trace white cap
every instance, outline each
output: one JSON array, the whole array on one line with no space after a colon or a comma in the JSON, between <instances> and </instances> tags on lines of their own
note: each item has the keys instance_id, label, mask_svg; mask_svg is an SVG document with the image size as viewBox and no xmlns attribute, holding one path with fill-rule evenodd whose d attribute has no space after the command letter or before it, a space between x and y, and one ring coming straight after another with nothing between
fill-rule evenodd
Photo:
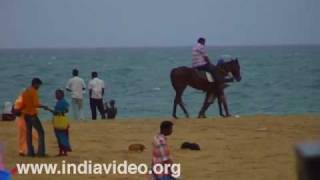
<instances>
[{"instance_id":1,"label":"white cap","mask_svg":"<svg viewBox=\"0 0 320 180\"><path fill-rule=\"evenodd\" d=\"M225 61L231 61L232 60L232 56L227 54L223 54L225 55L221 55L220 58L221 59L223 59Z\"/></svg>"}]
</instances>

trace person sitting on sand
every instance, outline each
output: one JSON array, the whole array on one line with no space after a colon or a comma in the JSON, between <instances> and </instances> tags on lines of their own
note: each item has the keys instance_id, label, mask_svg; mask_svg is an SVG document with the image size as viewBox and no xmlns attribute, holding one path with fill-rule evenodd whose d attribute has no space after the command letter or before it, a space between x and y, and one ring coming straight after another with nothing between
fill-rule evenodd
<instances>
[{"instance_id":1,"label":"person sitting on sand","mask_svg":"<svg viewBox=\"0 0 320 180\"><path fill-rule=\"evenodd\" d=\"M27 131L26 136L27 134L27 147L28 151L27 155L30 156L35 156L34 148L32 144L32 128L33 126L36 130L38 134L38 151L37 155L41 157L42 157L46 156L45 151L45 135L43 127L38 117L38 108L46 108L46 106L41 105L38 95L38 90L42 84L42 81L38 78L34 78L32 81L31 86L26 89L23 93L22 98L22 105L21 109L25 119L26 123Z\"/></svg>"},{"instance_id":2,"label":"person sitting on sand","mask_svg":"<svg viewBox=\"0 0 320 180\"><path fill-rule=\"evenodd\" d=\"M16 117L16 121L18 130L18 142L19 154L20 156L24 156L27 155L27 139L26 135L27 133L26 124L25 120L24 115L21 111L22 105L23 104L22 99L22 94L20 94L16 100L14 106L13 111ZM38 141L38 136L36 133L32 133L32 137L33 141L34 142ZM35 145L34 143L33 146Z\"/></svg>"},{"instance_id":3,"label":"person sitting on sand","mask_svg":"<svg viewBox=\"0 0 320 180\"><path fill-rule=\"evenodd\" d=\"M115 118L117 114L117 108L115 106L115 100L111 100L110 102L110 106L109 108L108 103L105 104L106 108L105 112L107 113L107 119L115 119Z\"/></svg>"},{"instance_id":4,"label":"person sitting on sand","mask_svg":"<svg viewBox=\"0 0 320 180\"><path fill-rule=\"evenodd\" d=\"M4 121L11 121L15 120L15 116L12 111L13 106L11 102L7 101L6 103L5 101L3 108L1 116L1 119Z\"/></svg>"},{"instance_id":5,"label":"person sitting on sand","mask_svg":"<svg viewBox=\"0 0 320 180\"><path fill-rule=\"evenodd\" d=\"M64 91L60 89L59 89L55 91L55 96L57 101L55 106L53 110L49 108L45 109L53 113L54 117L53 118L53 122L54 130L57 140L59 147L59 152L58 156L65 156L69 155L66 153L71 152L71 149L69 141L69 125L68 120L66 116L66 114L68 111L69 103L65 100L64 95Z\"/></svg>"},{"instance_id":6,"label":"person sitting on sand","mask_svg":"<svg viewBox=\"0 0 320 180\"><path fill-rule=\"evenodd\" d=\"M163 121L160 126L160 133L154 136L153 143L153 150L152 167L158 166L160 164L163 168L161 169L165 169L166 165L174 163L171 160L169 148L167 142L167 136L171 136L173 128L173 123L170 121ZM170 175L172 174L155 174L153 171L153 180L171 180L175 179ZM167 172L170 172L168 168ZM169 167L168 165L167 168Z\"/></svg>"}]
</instances>

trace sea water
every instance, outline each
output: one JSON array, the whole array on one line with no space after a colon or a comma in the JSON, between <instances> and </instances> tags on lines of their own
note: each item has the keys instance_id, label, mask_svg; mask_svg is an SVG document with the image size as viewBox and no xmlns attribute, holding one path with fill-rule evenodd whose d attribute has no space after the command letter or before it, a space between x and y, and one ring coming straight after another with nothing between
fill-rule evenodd
<instances>
[{"instance_id":1,"label":"sea water","mask_svg":"<svg viewBox=\"0 0 320 180\"><path fill-rule=\"evenodd\" d=\"M42 104L53 106L55 102L54 91L59 88L64 88L71 74L73 68L79 69L81 77L88 83L92 71L97 71L106 84L106 94L104 99L108 101L112 99L116 100L116 104L120 117L171 117L174 92L170 80L170 72L172 68L191 65L191 47L151 47L149 48L106 48L84 49L4 49L0 50L0 103L2 104L7 101L14 101L23 88L27 87L34 76L42 79L43 83L39 93ZM225 90L231 114L247 115L262 114L278 114L282 115L293 114L320 113L320 46L248 46L244 47L208 47L208 53L214 64L220 56L227 54L240 59L242 81L233 83ZM204 98L204 93L188 87L183 96L184 102L191 115L196 116ZM84 96L84 106L86 118L90 118L90 114L88 98L88 92ZM218 108L216 103L208 109L208 115L218 116ZM48 119L50 114L44 111L40 111L41 119ZM70 103L70 94L66 93L67 99ZM179 108L179 115L182 115Z\"/></svg>"}]
</instances>

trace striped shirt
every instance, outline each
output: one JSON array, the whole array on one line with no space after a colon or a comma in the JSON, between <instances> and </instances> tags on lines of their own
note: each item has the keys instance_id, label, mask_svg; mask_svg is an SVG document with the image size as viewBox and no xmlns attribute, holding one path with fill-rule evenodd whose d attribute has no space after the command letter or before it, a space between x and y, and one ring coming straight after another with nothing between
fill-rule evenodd
<instances>
[{"instance_id":1,"label":"striped shirt","mask_svg":"<svg viewBox=\"0 0 320 180\"><path fill-rule=\"evenodd\" d=\"M207 63L204 57L207 56L208 56L206 51L205 46L199 43L198 43L193 47L192 52L192 67L197 67L202 66L206 64L207 64Z\"/></svg>"},{"instance_id":2,"label":"striped shirt","mask_svg":"<svg viewBox=\"0 0 320 180\"><path fill-rule=\"evenodd\" d=\"M159 166L155 167L153 166L157 165L161 164L164 169L166 167L164 166L166 161L170 160L170 153L169 148L167 142L167 137L162 134L158 134L154 137L153 144L153 153L152 164L153 168L157 168L157 171L155 172L160 172L161 170ZM159 174L154 172L153 173L153 177L154 175L155 179L161 179L161 177L165 177L169 175L164 173L164 172ZM169 169L168 168L167 172L170 173Z\"/></svg>"},{"instance_id":3,"label":"striped shirt","mask_svg":"<svg viewBox=\"0 0 320 180\"><path fill-rule=\"evenodd\" d=\"M153 155L152 164L164 164L164 162L170 160L170 154L169 149L167 143L167 138L162 134L158 134L154 137L153 144Z\"/></svg>"}]
</instances>

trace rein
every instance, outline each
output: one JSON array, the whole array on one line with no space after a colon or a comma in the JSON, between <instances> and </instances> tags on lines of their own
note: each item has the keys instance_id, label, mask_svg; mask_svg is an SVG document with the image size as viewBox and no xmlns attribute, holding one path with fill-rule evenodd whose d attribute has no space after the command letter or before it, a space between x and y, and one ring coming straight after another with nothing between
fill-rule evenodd
<instances>
[{"instance_id":1,"label":"rein","mask_svg":"<svg viewBox=\"0 0 320 180\"><path fill-rule=\"evenodd\" d=\"M222 64L221 64L217 66L219 71L225 76L226 75L231 71L228 71L228 68L226 67L226 63Z\"/></svg>"}]
</instances>

